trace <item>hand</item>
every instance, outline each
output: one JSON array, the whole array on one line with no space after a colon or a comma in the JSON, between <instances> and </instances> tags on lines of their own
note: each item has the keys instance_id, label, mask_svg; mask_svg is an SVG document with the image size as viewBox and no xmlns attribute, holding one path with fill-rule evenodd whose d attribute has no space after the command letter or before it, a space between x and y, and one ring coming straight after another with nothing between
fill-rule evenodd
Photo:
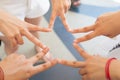
<instances>
[{"instance_id":1,"label":"hand","mask_svg":"<svg viewBox=\"0 0 120 80\"><path fill-rule=\"evenodd\" d=\"M13 47L19 44L23 44L23 40L22 36L25 36L26 37L35 44L41 47L42 48L46 47L35 37L29 32L33 32L36 31L49 32L50 30L51 29L47 29L41 28L35 25L30 24L26 22L22 21L15 17L4 12L5 11L0 10L0 28L1 26L0 31L1 32L7 37L10 42L12 47Z\"/></svg>"},{"instance_id":2,"label":"hand","mask_svg":"<svg viewBox=\"0 0 120 80\"><path fill-rule=\"evenodd\" d=\"M81 41L86 41L98 36L103 35L111 38L116 36L116 35L120 34L120 21L119 23L120 19L120 12L110 12L112 13L107 13L103 15L102 15L99 17L98 18L96 21L96 23L90 26L85 27L80 29L76 29L71 31L73 33L79 33L86 32L90 32L90 33L86 35L75 40L76 43L83 42Z\"/></svg>"},{"instance_id":3,"label":"hand","mask_svg":"<svg viewBox=\"0 0 120 80\"><path fill-rule=\"evenodd\" d=\"M49 69L49 68L54 66L57 62L55 59L47 62L43 64L35 66L32 65L34 64L39 60L48 52L48 48L46 48L40 53L39 53L32 57L28 59L26 59L24 55L21 55L14 53L8 56L2 61L0 62L0 66L3 70L4 74L4 80L26 80L30 78L32 76L36 74L46 70Z\"/></svg>"},{"instance_id":4,"label":"hand","mask_svg":"<svg viewBox=\"0 0 120 80\"><path fill-rule=\"evenodd\" d=\"M62 64L73 67L78 68L80 68L79 73L82 77L82 80L106 80L105 73L105 65L107 60L108 59L97 56L93 56L87 55L89 54L82 49L76 44L74 44L74 46L79 53L85 60L86 61L72 61L62 60L58 60L59 63ZM113 72L115 71L111 72L111 75Z\"/></svg>"},{"instance_id":5,"label":"hand","mask_svg":"<svg viewBox=\"0 0 120 80\"><path fill-rule=\"evenodd\" d=\"M52 28L54 25L55 20L58 15L61 19L62 21L62 22L64 25L67 31L70 31L68 24L66 20L65 14L69 9L71 4L71 0L51 0L52 6L52 11L49 24L49 28Z\"/></svg>"}]
</instances>

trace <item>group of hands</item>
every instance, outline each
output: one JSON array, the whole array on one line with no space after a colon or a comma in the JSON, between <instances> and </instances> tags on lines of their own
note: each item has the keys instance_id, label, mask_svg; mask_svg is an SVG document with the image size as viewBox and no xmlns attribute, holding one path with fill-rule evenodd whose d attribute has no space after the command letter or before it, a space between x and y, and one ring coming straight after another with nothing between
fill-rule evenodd
<instances>
[{"instance_id":1,"label":"group of hands","mask_svg":"<svg viewBox=\"0 0 120 80\"><path fill-rule=\"evenodd\" d=\"M51 0L52 6L52 11L48 28L44 28L22 21L15 17L4 12L5 11L0 10L0 30L9 41L11 43L11 47L15 47L15 46L24 44L23 38L21 37L25 36L26 37L32 42L36 45L42 48L42 51L34 56L28 59L23 55L22 55L15 53L12 54L8 56L0 62L0 65L4 72L5 78L5 80L26 80L30 78L32 76L36 74L46 70L52 67L58 63L69 66L77 68L80 68L79 73L82 77L82 80L106 80L105 78L105 74L104 69L106 62L108 59L107 58L103 58L99 56L93 56L88 54L88 53L78 46L78 43L89 40L95 37L102 35L109 37L114 37L120 33L120 22L119 24L120 18L120 14L119 10L118 12L107 13L102 15L98 17L96 21L93 25L87 26L83 28L73 29L74 30L70 29L70 28L65 17L65 13L69 10L71 2L71 0ZM51 32L54 24L54 22L57 16L59 16L67 31L73 33L82 33L89 32L88 34L82 37L75 39L73 43L74 48L78 51L78 53L86 60L82 61L69 61L61 59L55 59L48 61L43 64L37 65L38 66L33 66L36 62L45 56L45 55L49 50L49 48L42 43L35 37L29 32L34 32L38 31L43 32ZM115 76L111 77L114 78L114 77Z\"/></svg>"}]
</instances>

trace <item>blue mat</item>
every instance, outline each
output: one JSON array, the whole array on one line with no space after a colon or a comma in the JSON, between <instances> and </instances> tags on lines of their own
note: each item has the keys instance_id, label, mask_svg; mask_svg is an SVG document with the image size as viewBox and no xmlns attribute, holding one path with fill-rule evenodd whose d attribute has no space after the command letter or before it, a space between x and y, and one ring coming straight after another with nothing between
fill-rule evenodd
<instances>
[{"instance_id":1,"label":"blue mat","mask_svg":"<svg viewBox=\"0 0 120 80\"><path fill-rule=\"evenodd\" d=\"M38 74L32 77L30 80L81 80L81 78L79 74L78 73L78 69L73 68L69 67L68 67L61 65L57 64L59 65L57 65L54 67L44 72Z\"/></svg>"}]
</instances>

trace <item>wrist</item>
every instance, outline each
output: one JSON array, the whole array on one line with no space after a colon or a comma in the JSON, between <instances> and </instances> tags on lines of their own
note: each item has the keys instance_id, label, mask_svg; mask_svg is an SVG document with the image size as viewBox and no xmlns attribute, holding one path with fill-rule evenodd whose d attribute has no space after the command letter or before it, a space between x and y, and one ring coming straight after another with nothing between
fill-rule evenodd
<instances>
[{"instance_id":1,"label":"wrist","mask_svg":"<svg viewBox=\"0 0 120 80\"><path fill-rule=\"evenodd\" d=\"M119 76L120 72L120 69L119 71L120 65L120 61L119 60L116 60L112 61L112 62L110 66L110 72L111 74L110 75L112 80L120 80L120 74Z\"/></svg>"},{"instance_id":2,"label":"wrist","mask_svg":"<svg viewBox=\"0 0 120 80\"><path fill-rule=\"evenodd\" d=\"M4 80L4 73L2 68L0 66L0 80Z\"/></svg>"}]
</instances>

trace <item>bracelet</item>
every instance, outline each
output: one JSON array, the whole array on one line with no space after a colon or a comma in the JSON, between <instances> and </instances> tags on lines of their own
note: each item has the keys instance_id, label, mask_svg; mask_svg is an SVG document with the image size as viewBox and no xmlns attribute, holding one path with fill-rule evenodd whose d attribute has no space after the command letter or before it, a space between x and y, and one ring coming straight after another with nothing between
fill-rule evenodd
<instances>
[{"instance_id":1,"label":"bracelet","mask_svg":"<svg viewBox=\"0 0 120 80\"><path fill-rule=\"evenodd\" d=\"M106 79L109 80L111 80L110 73L110 64L112 60L116 60L116 58L110 58L107 62L105 68Z\"/></svg>"},{"instance_id":2,"label":"bracelet","mask_svg":"<svg viewBox=\"0 0 120 80\"><path fill-rule=\"evenodd\" d=\"M4 73L1 67L0 68L0 80L4 80Z\"/></svg>"},{"instance_id":3,"label":"bracelet","mask_svg":"<svg viewBox=\"0 0 120 80\"><path fill-rule=\"evenodd\" d=\"M0 41L0 47L1 45L1 39Z\"/></svg>"}]
</instances>

